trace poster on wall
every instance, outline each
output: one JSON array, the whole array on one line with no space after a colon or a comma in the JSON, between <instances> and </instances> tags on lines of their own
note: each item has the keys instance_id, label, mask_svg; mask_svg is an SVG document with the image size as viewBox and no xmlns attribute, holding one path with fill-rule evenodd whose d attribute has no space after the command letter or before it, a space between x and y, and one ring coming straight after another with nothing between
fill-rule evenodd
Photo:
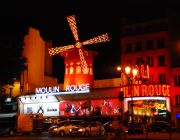
<instances>
[{"instance_id":1,"label":"poster on wall","mask_svg":"<svg viewBox=\"0 0 180 140\"><path fill-rule=\"evenodd\" d=\"M89 112L89 107L88 100L83 100L81 101L61 101L59 105L60 115L61 116L82 116L91 114Z\"/></svg>"},{"instance_id":2,"label":"poster on wall","mask_svg":"<svg viewBox=\"0 0 180 140\"><path fill-rule=\"evenodd\" d=\"M35 113L42 113L44 117L48 116L46 117L55 116L59 116L59 103L57 102L55 103L44 103L28 104L24 104L24 114Z\"/></svg>"},{"instance_id":3,"label":"poster on wall","mask_svg":"<svg viewBox=\"0 0 180 140\"><path fill-rule=\"evenodd\" d=\"M105 99L101 100L92 100L91 103L91 113L92 111L95 116L103 115L108 116L115 115L119 115L120 113L119 114L120 103L119 99Z\"/></svg>"}]
</instances>

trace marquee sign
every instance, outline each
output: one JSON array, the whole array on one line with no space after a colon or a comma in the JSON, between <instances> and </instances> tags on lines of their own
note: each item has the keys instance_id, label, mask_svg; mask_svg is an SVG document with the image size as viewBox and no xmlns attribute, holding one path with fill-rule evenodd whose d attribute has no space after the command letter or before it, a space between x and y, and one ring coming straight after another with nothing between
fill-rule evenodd
<instances>
[{"instance_id":1,"label":"marquee sign","mask_svg":"<svg viewBox=\"0 0 180 140\"><path fill-rule=\"evenodd\" d=\"M49 87L44 87L36 88L35 91L36 94L49 94L53 95L64 94L70 94L81 93L85 93L89 92L90 86L89 84L80 84L78 85L66 85L66 91L63 91L62 88L61 90L59 86Z\"/></svg>"},{"instance_id":2,"label":"marquee sign","mask_svg":"<svg viewBox=\"0 0 180 140\"><path fill-rule=\"evenodd\" d=\"M166 96L164 97L170 96L170 86L165 84L160 85L162 84L151 84L149 85L138 85L126 86L122 87L122 89L120 90L124 91L124 97L126 98L134 96L132 97L138 97L153 96Z\"/></svg>"},{"instance_id":3,"label":"marquee sign","mask_svg":"<svg viewBox=\"0 0 180 140\"><path fill-rule=\"evenodd\" d=\"M56 86L52 87L46 87L36 88L35 91L36 94L42 94L55 93L60 92L60 87L59 86Z\"/></svg>"},{"instance_id":4,"label":"marquee sign","mask_svg":"<svg viewBox=\"0 0 180 140\"><path fill-rule=\"evenodd\" d=\"M81 84L77 85L66 85L66 91L82 91L89 90L89 86L91 85L88 84Z\"/></svg>"}]
</instances>

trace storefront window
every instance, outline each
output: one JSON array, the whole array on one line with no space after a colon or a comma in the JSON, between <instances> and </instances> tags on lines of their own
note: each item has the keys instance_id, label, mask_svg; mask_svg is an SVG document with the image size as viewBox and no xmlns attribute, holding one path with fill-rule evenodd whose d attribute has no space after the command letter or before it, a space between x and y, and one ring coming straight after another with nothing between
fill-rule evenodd
<instances>
[{"instance_id":1,"label":"storefront window","mask_svg":"<svg viewBox=\"0 0 180 140\"><path fill-rule=\"evenodd\" d=\"M133 105L134 113L135 115L150 116L154 116L158 115L165 116L167 115L166 110L166 101L164 100L139 100L135 101L132 102L134 102ZM130 100L128 104L129 108L131 108L130 105L131 105L131 101Z\"/></svg>"}]
</instances>

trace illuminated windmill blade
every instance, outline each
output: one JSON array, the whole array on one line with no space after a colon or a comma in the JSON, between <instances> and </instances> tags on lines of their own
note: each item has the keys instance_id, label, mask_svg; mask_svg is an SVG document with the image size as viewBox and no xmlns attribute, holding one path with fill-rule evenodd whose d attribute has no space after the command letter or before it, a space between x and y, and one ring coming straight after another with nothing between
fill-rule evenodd
<instances>
[{"instance_id":1,"label":"illuminated windmill blade","mask_svg":"<svg viewBox=\"0 0 180 140\"><path fill-rule=\"evenodd\" d=\"M49 55L52 56L60 53L61 52L70 50L74 48L74 45L66 45L68 46L57 47L48 49L49 51Z\"/></svg>"},{"instance_id":2,"label":"illuminated windmill blade","mask_svg":"<svg viewBox=\"0 0 180 140\"><path fill-rule=\"evenodd\" d=\"M78 33L77 28L76 22L75 15L71 15L73 16L68 16L67 19L68 22L74 37L76 41L79 41Z\"/></svg>"},{"instance_id":3,"label":"illuminated windmill blade","mask_svg":"<svg viewBox=\"0 0 180 140\"><path fill-rule=\"evenodd\" d=\"M88 40L83 42L83 45L95 44L96 43L106 42L110 41L109 38L109 37L107 33L102 35L101 35Z\"/></svg>"},{"instance_id":4,"label":"illuminated windmill blade","mask_svg":"<svg viewBox=\"0 0 180 140\"><path fill-rule=\"evenodd\" d=\"M82 70L84 74L87 74L88 72L87 64L83 53L82 49L77 49L79 50L79 54L81 63Z\"/></svg>"}]
</instances>

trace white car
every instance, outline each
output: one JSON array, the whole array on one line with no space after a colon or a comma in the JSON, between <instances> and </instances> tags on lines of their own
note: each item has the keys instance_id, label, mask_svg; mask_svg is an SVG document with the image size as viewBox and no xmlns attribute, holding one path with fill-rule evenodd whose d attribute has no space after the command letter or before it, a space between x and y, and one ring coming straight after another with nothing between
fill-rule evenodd
<instances>
[{"instance_id":1,"label":"white car","mask_svg":"<svg viewBox=\"0 0 180 140\"><path fill-rule=\"evenodd\" d=\"M70 129L70 135L75 135L90 136L97 135L101 135L101 136L105 134L105 130L103 126L100 122L94 121L90 122L83 122L81 123L76 127Z\"/></svg>"},{"instance_id":2,"label":"white car","mask_svg":"<svg viewBox=\"0 0 180 140\"><path fill-rule=\"evenodd\" d=\"M81 120L65 120L67 121L63 121L61 122L57 125L50 127L48 131L50 137L51 136L55 135L64 136L69 134L69 130L76 126L83 121Z\"/></svg>"}]
</instances>

